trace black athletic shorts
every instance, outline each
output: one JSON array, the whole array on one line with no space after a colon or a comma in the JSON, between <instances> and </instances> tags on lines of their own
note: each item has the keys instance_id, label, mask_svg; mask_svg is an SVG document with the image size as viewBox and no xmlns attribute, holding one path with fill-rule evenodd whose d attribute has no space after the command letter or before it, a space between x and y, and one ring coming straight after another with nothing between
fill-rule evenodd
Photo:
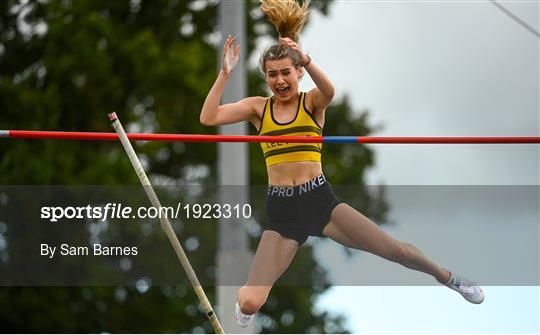
<instances>
[{"instance_id":1,"label":"black athletic shorts","mask_svg":"<svg viewBox=\"0 0 540 335\"><path fill-rule=\"evenodd\" d=\"M272 230L281 234L282 236L296 240L300 246L307 240L308 236L322 236L323 230L330 219L330 216L334 208L341 202L334 193L330 185L326 180L323 174L322 174L303 184L293 187L269 186L267 194L267 225L266 230Z\"/></svg>"}]
</instances>

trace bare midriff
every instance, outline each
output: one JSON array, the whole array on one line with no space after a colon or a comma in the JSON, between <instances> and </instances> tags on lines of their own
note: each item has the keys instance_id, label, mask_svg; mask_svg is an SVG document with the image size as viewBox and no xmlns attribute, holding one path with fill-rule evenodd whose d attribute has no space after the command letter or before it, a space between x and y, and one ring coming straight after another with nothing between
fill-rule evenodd
<instances>
[{"instance_id":1,"label":"bare midriff","mask_svg":"<svg viewBox=\"0 0 540 335\"><path fill-rule=\"evenodd\" d=\"M288 163L281 163L267 167L269 185L278 186L295 186L300 185L322 174L322 166L320 162L292 162Z\"/></svg>"}]
</instances>

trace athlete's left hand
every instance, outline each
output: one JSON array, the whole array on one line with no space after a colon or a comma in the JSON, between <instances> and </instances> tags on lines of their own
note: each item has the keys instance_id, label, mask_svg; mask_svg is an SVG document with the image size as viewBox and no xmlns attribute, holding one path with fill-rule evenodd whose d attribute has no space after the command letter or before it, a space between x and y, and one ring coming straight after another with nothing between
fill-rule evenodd
<instances>
[{"instance_id":1,"label":"athlete's left hand","mask_svg":"<svg viewBox=\"0 0 540 335\"><path fill-rule=\"evenodd\" d=\"M292 49L293 50L298 54L300 58L300 62L302 65L308 63L310 59L309 56L304 53L301 48L300 45L291 39L287 37L284 38L280 37L279 40L280 44L281 44Z\"/></svg>"}]
</instances>

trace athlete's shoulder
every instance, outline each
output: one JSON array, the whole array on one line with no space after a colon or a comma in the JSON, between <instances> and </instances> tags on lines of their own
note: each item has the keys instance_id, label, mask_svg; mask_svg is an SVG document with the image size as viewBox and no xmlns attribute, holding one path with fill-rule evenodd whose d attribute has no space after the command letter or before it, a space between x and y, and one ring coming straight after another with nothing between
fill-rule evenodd
<instances>
[{"instance_id":1,"label":"athlete's shoulder","mask_svg":"<svg viewBox=\"0 0 540 335\"><path fill-rule=\"evenodd\" d=\"M261 121L264 116L267 104L267 103L270 99L270 97L254 96L255 97L251 97L251 103L254 109L258 116Z\"/></svg>"},{"instance_id":2,"label":"athlete's shoulder","mask_svg":"<svg viewBox=\"0 0 540 335\"><path fill-rule=\"evenodd\" d=\"M260 106L261 107L264 106L265 102L266 102L267 98L260 96L251 96L245 98L240 101L241 103L247 105L253 109L258 110Z\"/></svg>"},{"instance_id":3,"label":"athlete's shoulder","mask_svg":"<svg viewBox=\"0 0 540 335\"><path fill-rule=\"evenodd\" d=\"M243 99L241 100L251 103L258 103L266 101L267 97L257 96L250 96Z\"/></svg>"},{"instance_id":4,"label":"athlete's shoulder","mask_svg":"<svg viewBox=\"0 0 540 335\"><path fill-rule=\"evenodd\" d=\"M258 130L262 119L263 118L265 106L267 98L260 96L251 96L243 99L238 103L240 103L248 108L251 112L253 116L250 121Z\"/></svg>"}]
</instances>

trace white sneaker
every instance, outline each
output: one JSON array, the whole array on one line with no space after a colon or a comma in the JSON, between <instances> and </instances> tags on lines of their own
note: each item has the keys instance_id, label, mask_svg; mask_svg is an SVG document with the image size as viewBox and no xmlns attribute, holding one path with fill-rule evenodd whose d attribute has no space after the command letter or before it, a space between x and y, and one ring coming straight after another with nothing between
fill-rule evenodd
<instances>
[{"instance_id":1,"label":"white sneaker","mask_svg":"<svg viewBox=\"0 0 540 335\"><path fill-rule=\"evenodd\" d=\"M475 304L479 304L483 302L484 298L484 294L482 290L477 283L467 279L461 276L455 275L452 272L449 281L446 283L444 285L459 293L468 301Z\"/></svg>"},{"instance_id":2,"label":"white sneaker","mask_svg":"<svg viewBox=\"0 0 540 335\"><path fill-rule=\"evenodd\" d=\"M247 314L242 313L242 312L238 303L238 301L235 306L235 316L237 324L241 327L244 328L248 327L248 326L251 322L253 320L254 314L249 315Z\"/></svg>"}]
</instances>

